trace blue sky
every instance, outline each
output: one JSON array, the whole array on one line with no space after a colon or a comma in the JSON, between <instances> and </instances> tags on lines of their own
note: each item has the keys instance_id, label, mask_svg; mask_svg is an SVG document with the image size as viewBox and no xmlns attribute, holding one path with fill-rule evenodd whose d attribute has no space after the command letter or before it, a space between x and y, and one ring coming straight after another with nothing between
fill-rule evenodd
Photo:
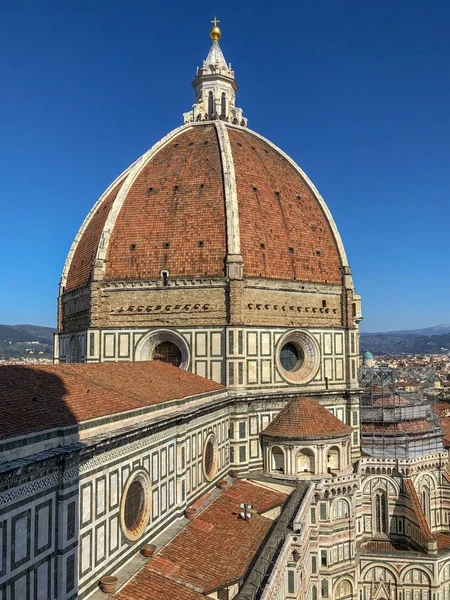
<instances>
[{"instance_id":1,"label":"blue sky","mask_svg":"<svg viewBox=\"0 0 450 600\"><path fill-rule=\"evenodd\" d=\"M0 323L55 324L57 286L66 254L86 214L108 184L144 151L182 121L182 113L190 108L193 98L190 82L209 49L209 21L217 13L223 33L221 44L226 59L233 64L240 87L238 106L242 106L250 127L276 143L299 163L322 193L340 229L366 316L361 329L371 331L421 327L450 322L450 74L450 3L445 1L383 0L376 2L241 2L231 10L229 3L211 2L206 10L187 2L47 1L3 0L0 23L0 204L1 274Z\"/></svg>"}]
</instances>

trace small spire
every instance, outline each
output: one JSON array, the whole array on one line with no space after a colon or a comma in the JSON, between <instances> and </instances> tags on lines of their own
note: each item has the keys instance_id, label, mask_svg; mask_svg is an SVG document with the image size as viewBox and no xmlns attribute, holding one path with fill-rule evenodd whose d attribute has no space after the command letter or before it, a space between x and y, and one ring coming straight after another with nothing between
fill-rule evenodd
<instances>
[{"instance_id":1,"label":"small spire","mask_svg":"<svg viewBox=\"0 0 450 600\"><path fill-rule=\"evenodd\" d=\"M221 20L217 20L216 15L213 20L210 22L214 25L213 26L210 30L210 37L212 38L213 42L218 42L221 36L221 31L219 27L217 25L220 21Z\"/></svg>"}]
</instances>

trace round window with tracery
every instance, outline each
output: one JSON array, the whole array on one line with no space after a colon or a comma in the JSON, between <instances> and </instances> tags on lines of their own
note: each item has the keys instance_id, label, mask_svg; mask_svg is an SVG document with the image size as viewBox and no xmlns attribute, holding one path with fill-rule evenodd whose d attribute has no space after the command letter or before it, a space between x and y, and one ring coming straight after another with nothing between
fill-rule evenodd
<instances>
[{"instance_id":1,"label":"round window with tracery","mask_svg":"<svg viewBox=\"0 0 450 600\"><path fill-rule=\"evenodd\" d=\"M293 330L286 333L278 342L275 353L275 360L278 371L285 380L297 384L301 384L310 381L317 374L320 364L320 350L316 339L305 331L297 330Z\"/></svg>"},{"instance_id":2,"label":"round window with tracery","mask_svg":"<svg viewBox=\"0 0 450 600\"><path fill-rule=\"evenodd\" d=\"M121 521L123 533L128 539L132 541L136 540L142 536L149 521L151 508L151 485L148 475L145 471L141 470L132 474L126 483L123 494L121 506Z\"/></svg>"},{"instance_id":3,"label":"round window with tracery","mask_svg":"<svg viewBox=\"0 0 450 600\"><path fill-rule=\"evenodd\" d=\"M217 470L217 454L218 456L217 442L216 438L214 434L210 434L207 438L204 445L203 456L203 467L204 475L207 481L211 481L216 474Z\"/></svg>"}]
</instances>

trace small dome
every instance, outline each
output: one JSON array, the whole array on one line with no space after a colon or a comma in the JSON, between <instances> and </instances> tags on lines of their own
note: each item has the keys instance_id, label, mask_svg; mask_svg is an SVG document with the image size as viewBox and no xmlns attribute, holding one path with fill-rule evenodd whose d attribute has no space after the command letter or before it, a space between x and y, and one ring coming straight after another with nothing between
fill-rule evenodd
<instances>
[{"instance_id":1,"label":"small dome","mask_svg":"<svg viewBox=\"0 0 450 600\"><path fill-rule=\"evenodd\" d=\"M371 352L369 351L365 351L363 355L363 359L366 360L373 360L374 358Z\"/></svg>"},{"instance_id":2,"label":"small dome","mask_svg":"<svg viewBox=\"0 0 450 600\"><path fill-rule=\"evenodd\" d=\"M325 408L318 402L308 397L300 397L290 401L280 412L266 428L261 435L277 438L302 439L319 439L335 437L341 437L345 435L349 435L353 430L353 428L344 423Z\"/></svg>"}]
</instances>

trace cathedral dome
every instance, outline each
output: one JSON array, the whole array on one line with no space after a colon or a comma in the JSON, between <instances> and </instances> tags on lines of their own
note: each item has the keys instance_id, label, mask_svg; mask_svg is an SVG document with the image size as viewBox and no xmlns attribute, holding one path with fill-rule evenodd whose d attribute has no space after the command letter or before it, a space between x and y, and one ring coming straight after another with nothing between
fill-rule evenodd
<instances>
[{"instance_id":1,"label":"cathedral dome","mask_svg":"<svg viewBox=\"0 0 450 600\"><path fill-rule=\"evenodd\" d=\"M152 279L161 277L161 271L168 271L171 277L220 277L226 275L226 256L242 256L243 277L326 283L340 283L345 257L339 235L326 205L308 178L290 158L268 141L246 128L217 120L187 124L173 131L140 158L107 189L89 214L74 243L63 276L64 292L89 285L94 265L100 267L99 279L108 280Z\"/></svg>"},{"instance_id":2,"label":"cathedral dome","mask_svg":"<svg viewBox=\"0 0 450 600\"><path fill-rule=\"evenodd\" d=\"M361 318L359 296L355 295L350 270L336 225L322 197L303 171L288 155L262 136L248 128L242 109L236 105L237 84L231 64L227 63L218 42L217 19L213 21L212 45L192 84L196 98L191 110L183 114L184 124L169 133L132 164L105 190L86 218L71 247L62 274L58 304L58 348L54 360L73 362L88 360L165 360L221 382L227 380L233 384L302 385L314 379L319 386L336 378L336 384L356 372L356 356L351 368L345 361L345 335L336 329L356 327ZM258 358L243 362L248 348L249 356ZM276 328L250 331L247 327ZM353 335L352 354L358 350ZM241 329L226 332L224 327L236 327ZM328 333L322 335L317 328L326 328ZM327 356L321 368L321 356Z\"/></svg>"}]
</instances>

